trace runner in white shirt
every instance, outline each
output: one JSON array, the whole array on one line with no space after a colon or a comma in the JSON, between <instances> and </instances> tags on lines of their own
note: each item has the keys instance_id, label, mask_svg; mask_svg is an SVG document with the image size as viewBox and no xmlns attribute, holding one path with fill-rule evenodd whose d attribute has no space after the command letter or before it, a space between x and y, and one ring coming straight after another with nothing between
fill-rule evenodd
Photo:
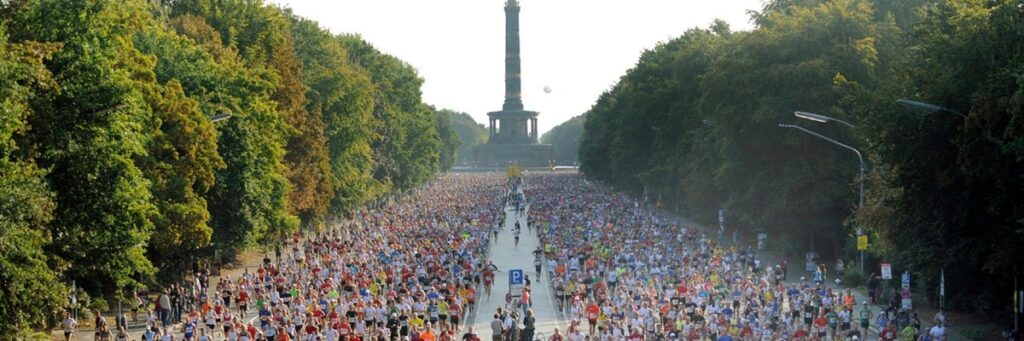
<instances>
[{"instance_id":1,"label":"runner in white shirt","mask_svg":"<svg viewBox=\"0 0 1024 341\"><path fill-rule=\"evenodd\" d=\"M929 333L933 341L945 341L946 337L946 328L941 324L939 324L934 326L930 329Z\"/></svg>"},{"instance_id":2,"label":"runner in white shirt","mask_svg":"<svg viewBox=\"0 0 1024 341\"><path fill-rule=\"evenodd\" d=\"M332 324L328 324L327 330L325 333L325 340L328 341L337 341L339 340L339 336L337 331L330 325Z\"/></svg>"},{"instance_id":3,"label":"runner in white shirt","mask_svg":"<svg viewBox=\"0 0 1024 341\"><path fill-rule=\"evenodd\" d=\"M69 341L77 325L77 321L72 318L70 314L65 312L65 318L61 323L66 341Z\"/></svg>"},{"instance_id":4,"label":"runner in white shirt","mask_svg":"<svg viewBox=\"0 0 1024 341\"><path fill-rule=\"evenodd\" d=\"M175 339L174 335L170 331L168 328L164 328L162 335L161 341L174 341Z\"/></svg>"},{"instance_id":5,"label":"runner in white shirt","mask_svg":"<svg viewBox=\"0 0 1024 341\"><path fill-rule=\"evenodd\" d=\"M211 309L207 311L206 318L206 324L210 330L214 330L216 326L216 315L213 309Z\"/></svg>"}]
</instances>

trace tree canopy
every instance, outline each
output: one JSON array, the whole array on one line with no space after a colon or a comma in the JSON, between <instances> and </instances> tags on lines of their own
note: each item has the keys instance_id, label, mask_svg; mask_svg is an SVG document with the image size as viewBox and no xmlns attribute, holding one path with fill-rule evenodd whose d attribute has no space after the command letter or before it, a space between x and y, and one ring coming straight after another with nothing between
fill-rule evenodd
<instances>
[{"instance_id":1,"label":"tree canopy","mask_svg":"<svg viewBox=\"0 0 1024 341\"><path fill-rule=\"evenodd\" d=\"M177 282L199 260L209 261L214 254L227 261L250 247L269 247L298 228L317 230L327 225L329 215L341 215L393 191L412 189L452 166L459 140L448 113L423 103L420 93L421 79L410 65L380 52L357 36L331 34L314 22L259 0L68 0L0 1L0 197L0 281L20 295L0 295L0 335L49 326L66 305L66 284L73 281L90 297L123 298L130 290L152 284ZM226 117L226 121L212 122L211 117Z\"/></svg>"},{"instance_id":2,"label":"tree canopy","mask_svg":"<svg viewBox=\"0 0 1024 341\"><path fill-rule=\"evenodd\" d=\"M441 110L448 115L451 125L459 139L460 143L455 152L455 163L461 165L468 165L473 164L473 155L472 150L474 146L486 143L489 137L487 127L478 123L467 113L448 110Z\"/></svg>"},{"instance_id":3,"label":"tree canopy","mask_svg":"<svg viewBox=\"0 0 1024 341\"><path fill-rule=\"evenodd\" d=\"M865 0L776 0L752 15L757 28L749 32L731 32L722 21L704 29L693 29L646 52L612 89L601 95L586 114L579 152L583 172L634 194L662 198L664 207L677 207L700 222L717 224L717 208L726 208L726 226L751 235L761 228L771 233L779 250L797 257L812 249L830 258L854 258L856 230L863 228L871 239L866 273L879 262L893 263L897 271L910 270L922 292L934 292L942 269L946 269L948 286L981 289L953 292L947 303L957 308L993 312L1005 310L1015 265L1022 260L1015 248L1024 241L1022 165L1024 150L1021 120L1024 89L1024 26L1019 0L948 2ZM796 124L859 150L868 166L866 180L858 177L858 156L849 150L794 129L779 127L779 123ZM795 111L813 112L849 122L853 128L834 122L813 122L793 117ZM945 107L937 113L896 104L896 99L910 99ZM866 188L866 203L859 207L857 189L862 180Z\"/></svg>"},{"instance_id":4,"label":"tree canopy","mask_svg":"<svg viewBox=\"0 0 1024 341\"><path fill-rule=\"evenodd\" d=\"M578 162L577 152L579 148L579 140L583 133L583 126L586 115L578 115L556 126L541 136L541 143L553 145L555 152L554 156L557 163L561 165L571 165Z\"/></svg>"}]
</instances>

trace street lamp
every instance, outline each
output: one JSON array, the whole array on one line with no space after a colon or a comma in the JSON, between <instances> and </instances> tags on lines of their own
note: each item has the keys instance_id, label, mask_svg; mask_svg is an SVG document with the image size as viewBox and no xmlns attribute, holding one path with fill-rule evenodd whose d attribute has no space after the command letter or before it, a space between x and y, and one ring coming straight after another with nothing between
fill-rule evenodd
<instances>
[{"instance_id":1,"label":"street lamp","mask_svg":"<svg viewBox=\"0 0 1024 341\"><path fill-rule=\"evenodd\" d=\"M823 123L832 122L836 122L845 125L853 130L854 125L842 120L832 117L814 113L799 111L795 111L794 114L796 117ZM859 206L863 207L863 173L861 173L860 190L860 195ZM863 273L863 265L864 251L860 250L860 269ZM858 239L863 233L862 228L858 228L857 233ZM863 163L861 167L863 171Z\"/></svg>"},{"instance_id":2,"label":"street lamp","mask_svg":"<svg viewBox=\"0 0 1024 341\"><path fill-rule=\"evenodd\" d=\"M818 122L825 123L832 121L840 123L847 126L847 127L854 128L854 126L848 122L831 117L823 115L807 112L799 111L795 111L794 114L797 117L809 120Z\"/></svg>"},{"instance_id":3,"label":"street lamp","mask_svg":"<svg viewBox=\"0 0 1024 341\"><path fill-rule=\"evenodd\" d=\"M858 206L863 208L864 194L864 178L865 164L861 152L855 148L832 139L805 128L799 126L788 124L778 124L779 127L796 129L834 144L854 152L858 156L859 164L859 199ZM863 273L863 251L861 251L861 257L860 268ZM835 120L826 116L818 115L816 116L821 116L830 120ZM842 122L848 125L848 123Z\"/></svg>"},{"instance_id":4,"label":"street lamp","mask_svg":"<svg viewBox=\"0 0 1024 341\"><path fill-rule=\"evenodd\" d=\"M89 115L98 115L122 109L127 107L127 105L122 103L110 107L95 111Z\"/></svg>"},{"instance_id":5,"label":"street lamp","mask_svg":"<svg viewBox=\"0 0 1024 341\"><path fill-rule=\"evenodd\" d=\"M228 119L234 116L230 113L220 113L209 117L210 121L214 123L223 121Z\"/></svg>"},{"instance_id":6,"label":"street lamp","mask_svg":"<svg viewBox=\"0 0 1024 341\"><path fill-rule=\"evenodd\" d=\"M967 118L967 115L955 110L940 106L932 104L921 102L904 99L898 99L895 103L909 107L920 109L932 112L937 112L944 111L950 113L955 114L965 119Z\"/></svg>"}]
</instances>

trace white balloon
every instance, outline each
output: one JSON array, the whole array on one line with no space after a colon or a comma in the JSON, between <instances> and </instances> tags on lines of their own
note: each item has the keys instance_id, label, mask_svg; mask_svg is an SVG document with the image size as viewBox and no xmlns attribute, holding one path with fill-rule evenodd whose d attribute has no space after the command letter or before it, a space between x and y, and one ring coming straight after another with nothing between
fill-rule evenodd
<instances>
[{"instance_id":1,"label":"white balloon","mask_svg":"<svg viewBox=\"0 0 1024 341\"><path fill-rule=\"evenodd\" d=\"M551 87L547 85L545 85L543 89L544 92L547 93L551 93L552 91Z\"/></svg>"}]
</instances>

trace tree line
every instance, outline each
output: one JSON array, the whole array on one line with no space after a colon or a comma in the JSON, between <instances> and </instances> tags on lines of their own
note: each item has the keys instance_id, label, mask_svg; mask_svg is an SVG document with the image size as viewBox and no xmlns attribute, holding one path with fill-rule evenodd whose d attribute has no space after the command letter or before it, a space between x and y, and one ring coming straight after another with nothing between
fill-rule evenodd
<instances>
[{"instance_id":1,"label":"tree line","mask_svg":"<svg viewBox=\"0 0 1024 341\"><path fill-rule=\"evenodd\" d=\"M587 111L579 151L582 172L639 196L644 194L707 224L718 225L718 208L726 209L725 227L738 229L751 239L759 229L769 232L769 244L799 261L811 248L829 259L841 258L857 268L855 235L861 227L870 239L864 274L854 270L851 279L861 279L881 262L892 263L896 273L911 271L918 299L937 301L940 273L945 270L946 307L996 314L1009 311L1013 281L1024 256L1017 248L1024 243L1024 91L1024 3L1018 0L973 1L891 0L773 0L752 15L754 30L736 33L719 20L707 28L697 28L643 53L635 65ZM855 148L863 155L868 171L862 180L858 174L858 156L849 150L780 123L795 125ZM810 112L848 122L852 128L835 121L815 122L794 117L794 111ZM858 205L858 186L864 183L865 204Z\"/></svg>"},{"instance_id":2,"label":"tree line","mask_svg":"<svg viewBox=\"0 0 1024 341\"><path fill-rule=\"evenodd\" d=\"M556 126L541 136L541 143L553 145L555 161L559 165L572 165L578 162L578 158L579 140L583 133L583 123L586 119L586 115L578 115Z\"/></svg>"},{"instance_id":3,"label":"tree line","mask_svg":"<svg viewBox=\"0 0 1024 341\"><path fill-rule=\"evenodd\" d=\"M0 299L0 335L48 326L67 304L71 281L86 295L99 298L125 297L132 289L178 281L201 256L228 260L249 247L269 245L298 229L322 229L331 217L342 217L361 205L394 192L414 188L452 166L459 140L447 112L422 103L420 78L413 67L378 50L357 35L334 35L307 19L258 0L17 0L0 2L0 282L6 287Z\"/></svg>"},{"instance_id":4,"label":"tree line","mask_svg":"<svg viewBox=\"0 0 1024 341\"><path fill-rule=\"evenodd\" d=\"M488 140L489 136L487 127L482 124L476 122L468 113L446 110L452 123L450 123L458 136L461 143L456 150L455 154L456 164L464 166L469 166L474 164L474 159L472 149L475 145L485 144Z\"/></svg>"}]
</instances>

